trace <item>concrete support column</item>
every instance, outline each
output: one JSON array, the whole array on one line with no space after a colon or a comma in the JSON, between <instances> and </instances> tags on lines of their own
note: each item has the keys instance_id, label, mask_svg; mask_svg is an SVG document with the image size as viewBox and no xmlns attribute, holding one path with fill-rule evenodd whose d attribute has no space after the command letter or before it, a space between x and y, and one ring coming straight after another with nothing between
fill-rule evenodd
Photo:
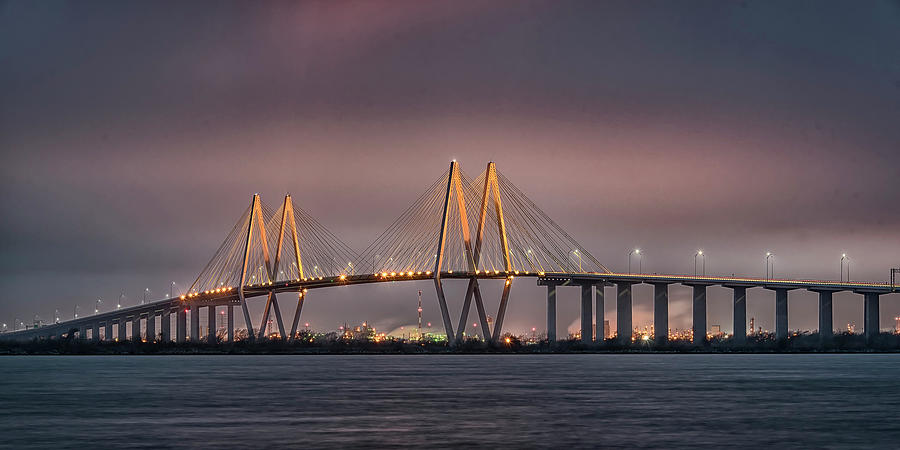
<instances>
[{"instance_id":1,"label":"concrete support column","mask_svg":"<svg viewBox=\"0 0 900 450\"><path fill-rule=\"evenodd\" d=\"M118 328L116 337L118 342L125 342L127 339L127 330L126 328L127 318L121 316L118 320Z\"/></svg>"},{"instance_id":2,"label":"concrete support column","mask_svg":"<svg viewBox=\"0 0 900 450\"><path fill-rule=\"evenodd\" d=\"M605 332L605 299L604 297L605 283L596 285L595 294L596 324L596 332L595 330L596 341L599 343L603 343L606 337Z\"/></svg>"},{"instance_id":3,"label":"concrete support column","mask_svg":"<svg viewBox=\"0 0 900 450\"><path fill-rule=\"evenodd\" d=\"M747 331L747 324L746 317L747 313L746 296L746 287L732 287L733 291L733 341L737 344L742 344L746 343Z\"/></svg>"},{"instance_id":4,"label":"concrete support column","mask_svg":"<svg viewBox=\"0 0 900 450\"><path fill-rule=\"evenodd\" d=\"M186 312L183 305L179 307L176 313L176 343L184 343L186 340Z\"/></svg>"},{"instance_id":5,"label":"concrete support column","mask_svg":"<svg viewBox=\"0 0 900 450\"><path fill-rule=\"evenodd\" d=\"M107 341L111 341L113 340L112 335L113 335L112 326L112 321L108 319L105 323L104 336L104 340Z\"/></svg>"},{"instance_id":6,"label":"concrete support column","mask_svg":"<svg viewBox=\"0 0 900 450\"><path fill-rule=\"evenodd\" d=\"M707 312L706 285L693 285L693 301L692 305L693 315L693 343L705 343L707 330Z\"/></svg>"},{"instance_id":7,"label":"concrete support column","mask_svg":"<svg viewBox=\"0 0 900 450\"><path fill-rule=\"evenodd\" d=\"M833 337L833 293L830 291L821 291L817 293L819 297L818 302L819 309L818 314L818 329L820 338L823 342L830 341Z\"/></svg>"},{"instance_id":8,"label":"concrete support column","mask_svg":"<svg viewBox=\"0 0 900 450\"><path fill-rule=\"evenodd\" d=\"M776 296L775 301L775 317L776 339L779 340L787 339L788 335L788 293L787 289L775 289Z\"/></svg>"},{"instance_id":9,"label":"concrete support column","mask_svg":"<svg viewBox=\"0 0 900 450\"><path fill-rule=\"evenodd\" d=\"M141 318L138 314L132 317L131 324L132 340L136 342L141 342Z\"/></svg>"},{"instance_id":10,"label":"concrete support column","mask_svg":"<svg viewBox=\"0 0 900 450\"><path fill-rule=\"evenodd\" d=\"M199 342L200 336L199 313L199 308L196 304L192 304L190 308L190 312L191 316L190 321L191 325L190 332L190 340L194 343Z\"/></svg>"},{"instance_id":11,"label":"concrete support column","mask_svg":"<svg viewBox=\"0 0 900 450\"><path fill-rule=\"evenodd\" d=\"M581 287L581 338L582 342L587 344L591 343L593 339L592 332L593 331L592 322L593 317L592 310L592 304L593 300L592 296L593 292L593 284L583 284Z\"/></svg>"},{"instance_id":12,"label":"concrete support column","mask_svg":"<svg viewBox=\"0 0 900 450\"><path fill-rule=\"evenodd\" d=\"M227 341L231 344L234 340L234 317L233 313L234 309L234 306L229 304L227 307Z\"/></svg>"},{"instance_id":13,"label":"concrete support column","mask_svg":"<svg viewBox=\"0 0 900 450\"><path fill-rule=\"evenodd\" d=\"M556 305L556 285L552 284L547 284L547 337L549 342L552 343L556 341L556 326L557 328L556 314L557 310Z\"/></svg>"},{"instance_id":14,"label":"concrete support column","mask_svg":"<svg viewBox=\"0 0 900 450\"><path fill-rule=\"evenodd\" d=\"M211 344L216 344L216 306L211 305L207 307L208 313L207 341Z\"/></svg>"},{"instance_id":15,"label":"concrete support column","mask_svg":"<svg viewBox=\"0 0 900 450\"><path fill-rule=\"evenodd\" d=\"M654 284L654 322L655 342L658 344L665 344L668 340L668 309L669 305L668 298L668 284L662 283Z\"/></svg>"},{"instance_id":16,"label":"concrete support column","mask_svg":"<svg viewBox=\"0 0 900 450\"><path fill-rule=\"evenodd\" d=\"M162 342L167 342L167 343L171 341L171 320L170 311L171 310L167 309L162 312L161 316L161 338Z\"/></svg>"},{"instance_id":17,"label":"concrete support column","mask_svg":"<svg viewBox=\"0 0 900 450\"><path fill-rule=\"evenodd\" d=\"M157 338L156 333L156 312L151 312L147 314L146 329L146 338L147 342L155 342Z\"/></svg>"},{"instance_id":18,"label":"concrete support column","mask_svg":"<svg viewBox=\"0 0 900 450\"><path fill-rule=\"evenodd\" d=\"M617 326L617 338L620 343L627 344L631 344L632 330L632 283L628 282L620 282L616 284L617 288L617 300L616 304Z\"/></svg>"},{"instance_id":19,"label":"concrete support column","mask_svg":"<svg viewBox=\"0 0 900 450\"><path fill-rule=\"evenodd\" d=\"M95 342L99 342L100 340L100 329L99 322L96 322L91 325L92 331L91 340Z\"/></svg>"},{"instance_id":20,"label":"concrete support column","mask_svg":"<svg viewBox=\"0 0 900 450\"><path fill-rule=\"evenodd\" d=\"M871 344L880 331L880 310L879 293L864 293L864 322L866 341Z\"/></svg>"}]
</instances>

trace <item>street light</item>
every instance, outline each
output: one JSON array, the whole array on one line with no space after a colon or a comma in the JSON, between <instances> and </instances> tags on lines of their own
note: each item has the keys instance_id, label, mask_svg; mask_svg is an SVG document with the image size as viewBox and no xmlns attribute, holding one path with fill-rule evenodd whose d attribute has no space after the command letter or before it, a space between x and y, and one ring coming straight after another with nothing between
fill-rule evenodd
<instances>
[{"instance_id":1,"label":"street light","mask_svg":"<svg viewBox=\"0 0 900 450\"><path fill-rule=\"evenodd\" d=\"M144 304L146 301L150 291L149 288L145 288L145 289L141 304Z\"/></svg>"},{"instance_id":2,"label":"street light","mask_svg":"<svg viewBox=\"0 0 900 450\"><path fill-rule=\"evenodd\" d=\"M770 258L775 257L773 256L775 255L770 252L766 252L766 280L770 279L769 278L769 262ZM773 278L774 276L774 259L771 264L771 272Z\"/></svg>"},{"instance_id":3,"label":"street light","mask_svg":"<svg viewBox=\"0 0 900 450\"><path fill-rule=\"evenodd\" d=\"M99 308L102 302L102 298L98 298L96 303L95 306L95 314L98 314L99 312Z\"/></svg>"},{"instance_id":4,"label":"street light","mask_svg":"<svg viewBox=\"0 0 900 450\"><path fill-rule=\"evenodd\" d=\"M850 260L847 256L846 254L842 254L840 261L841 267L840 277L840 281L844 281L844 261L846 258L847 262L847 282L851 281L850 280L849 271Z\"/></svg>"},{"instance_id":5,"label":"street light","mask_svg":"<svg viewBox=\"0 0 900 450\"><path fill-rule=\"evenodd\" d=\"M173 298L174 296L174 289L176 284L173 280L170 285L170 294L169 298Z\"/></svg>"},{"instance_id":6,"label":"street light","mask_svg":"<svg viewBox=\"0 0 900 450\"><path fill-rule=\"evenodd\" d=\"M698 256L701 257L702 261L702 276L705 276L705 256L706 256L703 251L704 250L699 250L695 253L694 258L694 275L696 278L697 274L697 260Z\"/></svg>"},{"instance_id":7,"label":"street light","mask_svg":"<svg viewBox=\"0 0 900 450\"><path fill-rule=\"evenodd\" d=\"M74 319L77 319L78 317L78 305L76 305L75 304L73 313Z\"/></svg>"},{"instance_id":8,"label":"street light","mask_svg":"<svg viewBox=\"0 0 900 450\"><path fill-rule=\"evenodd\" d=\"M579 272L581 273L583 272L582 265L582 256L577 248L573 252L579 259Z\"/></svg>"},{"instance_id":9,"label":"street light","mask_svg":"<svg viewBox=\"0 0 900 450\"><path fill-rule=\"evenodd\" d=\"M639 272L641 272L642 264L642 256L641 251L638 247L628 253L628 272L631 273L631 258L633 254L635 254L639 256Z\"/></svg>"}]
</instances>

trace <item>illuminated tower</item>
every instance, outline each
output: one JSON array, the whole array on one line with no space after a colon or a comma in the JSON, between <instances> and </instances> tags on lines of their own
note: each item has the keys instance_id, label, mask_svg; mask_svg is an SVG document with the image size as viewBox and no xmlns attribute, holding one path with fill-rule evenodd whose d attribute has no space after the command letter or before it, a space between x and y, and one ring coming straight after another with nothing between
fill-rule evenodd
<instances>
[{"instance_id":1,"label":"illuminated tower","mask_svg":"<svg viewBox=\"0 0 900 450\"><path fill-rule=\"evenodd\" d=\"M422 314L423 310L422 305L422 292L420 289L418 292L418 306L417 310L418 314L418 327L417 329L418 335L421 339L422 333Z\"/></svg>"}]
</instances>

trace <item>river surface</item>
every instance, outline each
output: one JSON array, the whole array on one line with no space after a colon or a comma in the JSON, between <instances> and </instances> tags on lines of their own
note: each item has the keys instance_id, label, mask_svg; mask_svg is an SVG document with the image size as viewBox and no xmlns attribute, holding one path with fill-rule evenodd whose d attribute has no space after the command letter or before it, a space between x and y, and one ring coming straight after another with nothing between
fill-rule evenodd
<instances>
[{"instance_id":1,"label":"river surface","mask_svg":"<svg viewBox=\"0 0 900 450\"><path fill-rule=\"evenodd\" d=\"M741 448L900 448L900 355L855 354L847 355L568 355L132 356L72 356L0 357L0 448L413 448L432 447L555 448L639 447L659 448L735 446Z\"/></svg>"}]
</instances>

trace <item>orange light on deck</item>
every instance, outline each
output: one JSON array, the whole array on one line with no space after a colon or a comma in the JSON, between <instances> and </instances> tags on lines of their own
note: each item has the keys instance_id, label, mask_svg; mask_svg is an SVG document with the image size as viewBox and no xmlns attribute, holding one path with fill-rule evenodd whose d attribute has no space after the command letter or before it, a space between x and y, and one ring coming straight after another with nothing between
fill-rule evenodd
<instances>
[{"instance_id":1,"label":"orange light on deck","mask_svg":"<svg viewBox=\"0 0 900 450\"><path fill-rule=\"evenodd\" d=\"M344 275L340 275L340 280L345 280L346 278L346 276Z\"/></svg>"}]
</instances>

